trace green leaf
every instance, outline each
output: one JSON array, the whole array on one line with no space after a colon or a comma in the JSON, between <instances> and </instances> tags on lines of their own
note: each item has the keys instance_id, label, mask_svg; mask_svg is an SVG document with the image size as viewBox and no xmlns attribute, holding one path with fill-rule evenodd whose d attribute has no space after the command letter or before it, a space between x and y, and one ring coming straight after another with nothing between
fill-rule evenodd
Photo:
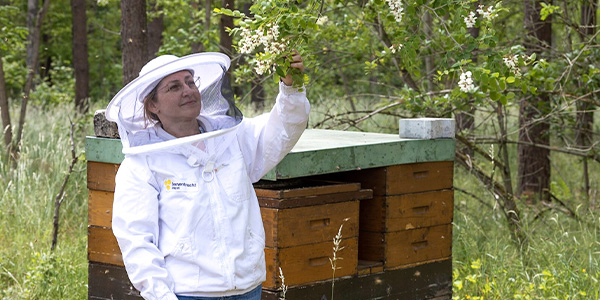
<instances>
[{"instance_id":1,"label":"green leaf","mask_svg":"<svg viewBox=\"0 0 600 300\"><path fill-rule=\"evenodd\" d=\"M529 56L530 60L534 61L536 58L536 53L533 53Z\"/></svg>"},{"instance_id":2,"label":"green leaf","mask_svg":"<svg viewBox=\"0 0 600 300\"><path fill-rule=\"evenodd\" d=\"M506 82L509 83L513 83L515 82L515 78L514 76L510 76L506 78Z\"/></svg>"},{"instance_id":3,"label":"green leaf","mask_svg":"<svg viewBox=\"0 0 600 300\"><path fill-rule=\"evenodd\" d=\"M492 91L488 94L490 95L490 99L491 99L495 101L496 101L500 98L500 94L496 91Z\"/></svg>"},{"instance_id":4,"label":"green leaf","mask_svg":"<svg viewBox=\"0 0 600 300\"><path fill-rule=\"evenodd\" d=\"M275 74L281 77L285 77L286 75L284 69L279 66L278 65L275 69Z\"/></svg>"},{"instance_id":5,"label":"green leaf","mask_svg":"<svg viewBox=\"0 0 600 300\"><path fill-rule=\"evenodd\" d=\"M500 102L504 105L506 105L508 101L506 96L502 95L501 95L499 99Z\"/></svg>"},{"instance_id":6,"label":"green leaf","mask_svg":"<svg viewBox=\"0 0 600 300\"><path fill-rule=\"evenodd\" d=\"M500 90L505 90L506 88L506 84L504 80L499 80L498 82L498 86Z\"/></svg>"}]
</instances>

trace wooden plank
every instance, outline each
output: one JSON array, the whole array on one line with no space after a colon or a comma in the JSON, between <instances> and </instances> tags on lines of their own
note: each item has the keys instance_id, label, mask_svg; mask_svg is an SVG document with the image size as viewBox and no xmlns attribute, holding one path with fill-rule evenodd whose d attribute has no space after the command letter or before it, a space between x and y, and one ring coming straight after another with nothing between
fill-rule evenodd
<instances>
[{"instance_id":1,"label":"wooden plank","mask_svg":"<svg viewBox=\"0 0 600 300\"><path fill-rule=\"evenodd\" d=\"M354 300L389 299L418 300L426 299L445 300L452 300L452 259L447 259L427 263L407 268L393 270L365 276L353 276L336 279L334 294L335 299ZM331 299L331 280L327 280L288 288L286 295L286 300L300 300ZM279 300L279 292L275 289L263 289L262 300Z\"/></svg>"},{"instance_id":2,"label":"wooden plank","mask_svg":"<svg viewBox=\"0 0 600 300\"><path fill-rule=\"evenodd\" d=\"M384 134L313 129L307 129L290 153L273 169L262 178L268 180L275 180L304 177L314 175L336 173L347 171L418 162L441 161L453 161L455 153L455 139L422 140L410 139L400 139L396 134ZM123 160L122 147L120 140L94 137L87 137L85 142L86 146L86 158L90 161L118 164Z\"/></svg>"},{"instance_id":3,"label":"wooden plank","mask_svg":"<svg viewBox=\"0 0 600 300\"><path fill-rule=\"evenodd\" d=\"M105 191L114 192L115 184L115 178L119 165L110 163L104 163L100 162L88 161L87 166L87 183L88 189L92 189Z\"/></svg>"},{"instance_id":4,"label":"wooden plank","mask_svg":"<svg viewBox=\"0 0 600 300\"><path fill-rule=\"evenodd\" d=\"M409 193L413 193L436 190L449 189L453 187L453 162L448 161L438 162L418 163L394 166L388 168L388 179L386 183L385 195L393 195Z\"/></svg>"},{"instance_id":5,"label":"wooden plank","mask_svg":"<svg viewBox=\"0 0 600 300\"><path fill-rule=\"evenodd\" d=\"M331 241L321 243L285 248L265 248L265 253L267 269L267 278L262 287L269 289L277 289L281 283L279 277L279 266L282 270L285 278L286 285L291 286L299 285L321 280L326 280L331 278L333 274L331 265L329 260L333 255L332 249L333 245ZM337 261L337 266L341 268L335 271L335 277L351 276L356 274L358 261L357 256L357 238L343 239L340 245L345 248L338 252L336 256L344 258Z\"/></svg>"},{"instance_id":6,"label":"wooden plank","mask_svg":"<svg viewBox=\"0 0 600 300\"><path fill-rule=\"evenodd\" d=\"M268 198L260 197L258 198L259 204L262 207L285 209L289 208L302 207L316 205L320 205L328 203L345 202L351 200L359 200L372 198L373 194L371 190L363 189L363 190L352 192L344 192L332 194L328 194L313 196L309 196L285 199Z\"/></svg>"},{"instance_id":7,"label":"wooden plank","mask_svg":"<svg viewBox=\"0 0 600 300\"><path fill-rule=\"evenodd\" d=\"M268 247L274 247L278 243L277 239L279 235L279 210L275 209L260 207L261 214L262 220L265 233L265 245Z\"/></svg>"},{"instance_id":8,"label":"wooden plank","mask_svg":"<svg viewBox=\"0 0 600 300\"><path fill-rule=\"evenodd\" d=\"M453 199L454 195L453 190L438 191L419 193L415 193L389 197L387 203L387 215L385 232L389 232L434 226L451 223L453 218Z\"/></svg>"},{"instance_id":9,"label":"wooden plank","mask_svg":"<svg viewBox=\"0 0 600 300\"><path fill-rule=\"evenodd\" d=\"M288 209L275 209L262 207L261 211L266 238L266 246L282 248L330 241L336 236L341 225L343 224L342 232L342 236L346 238L354 237L358 237L359 219L359 201L347 201L344 202Z\"/></svg>"},{"instance_id":10,"label":"wooden plank","mask_svg":"<svg viewBox=\"0 0 600 300\"><path fill-rule=\"evenodd\" d=\"M99 227L95 226L88 226L88 260L90 261L114 265L120 266L124 266L119 246L110 228Z\"/></svg>"},{"instance_id":11,"label":"wooden plank","mask_svg":"<svg viewBox=\"0 0 600 300\"><path fill-rule=\"evenodd\" d=\"M91 225L103 227L112 227L112 209L114 196L114 192L109 192L89 189L88 192L88 225Z\"/></svg>"},{"instance_id":12,"label":"wooden plank","mask_svg":"<svg viewBox=\"0 0 600 300\"><path fill-rule=\"evenodd\" d=\"M453 162L449 161L436 162L414 163L377 168L326 175L317 177L317 178L327 180L334 180L348 182L357 182L361 183L361 188L368 189L373 189L373 196L386 196L446 189L451 189L453 185Z\"/></svg>"},{"instance_id":13,"label":"wooden plank","mask_svg":"<svg viewBox=\"0 0 600 300\"><path fill-rule=\"evenodd\" d=\"M364 231L379 232L388 232L413 229L451 223L453 218L453 190L442 190L437 191L388 196L377 196L371 199L361 200L360 209L360 229Z\"/></svg>"},{"instance_id":14,"label":"wooden plank","mask_svg":"<svg viewBox=\"0 0 600 300\"><path fill-rule=\"evenodd\" d=\"M269 181L260 181L254 184L255 191L258 197L273 198L280 199L313 196L346 192L354 192L360 190L360 183L347 183L331 181L324 181L303 179L301 180L284 180L275 182Z\"/></svg>"},{"instance_id":15,"label":"wooden plank","mask_svg":"<svg viewBox=\"0 0 600 300\"><path fill-rule=\"evenodd\" d=\"M452 240L452 224L441 225L423 228L384 233L360 231L359 236L359 259L363 260L378 261L383 261L386 269L437 259L439 259L451 256Z\"/></svg>"},{"instance_id":16,"label":"wooden plank","mask_svg":"<svg viewBox=\"0 0 600 300\"><path fill-rule=\"evenodd\" d=\"M109 300L139 300L143 299L131 283L127 275L125 268L117 266L90 262L88 268L88 299Z\"/></svg>"},{"instance_id":17,"label":"wooden plank","mask_svg":"<svg viewBox=\"0 0 600 300\"><path fill-rule=\"evenodd\" d=\"M385 250L385 268L389 268L441 258L450 257L452 253L452 225L448 224L416 229L386 233L386 241L388 245Z\"/></svg>"}]
</instances>

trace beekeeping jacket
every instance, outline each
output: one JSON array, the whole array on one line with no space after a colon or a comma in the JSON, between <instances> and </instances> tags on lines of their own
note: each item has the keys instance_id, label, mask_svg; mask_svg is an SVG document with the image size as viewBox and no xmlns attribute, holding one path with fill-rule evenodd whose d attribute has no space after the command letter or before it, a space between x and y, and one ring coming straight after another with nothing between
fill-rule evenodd
<instances>
[{"instance_id":1,"label":"beekeeping jacket","mask_svg":"<svg viewBox=\"0 0 600 300\"><path fill-rule=\"evenodd\" d=\"M252 118L233 117L221 114L203 114L204 109L198 117L200 128L208 138L178 139L165 132L158 123L144 129L134 130L125 123L120 124L116 106L112 107L113 119L117 121L126 155L117 172L112 223L113 232L118 241L129 278L145 299L163 299L176 300L176 295L215 297L242 294L253 289L266 279L264 250L265 238L258 202L252 185L271 169L291 150L306 126L309 110L309 105L304 92L280 83L276 103L270 113ZM206 94L202 93L204 107Z\"/></svg>"}]
</instances>

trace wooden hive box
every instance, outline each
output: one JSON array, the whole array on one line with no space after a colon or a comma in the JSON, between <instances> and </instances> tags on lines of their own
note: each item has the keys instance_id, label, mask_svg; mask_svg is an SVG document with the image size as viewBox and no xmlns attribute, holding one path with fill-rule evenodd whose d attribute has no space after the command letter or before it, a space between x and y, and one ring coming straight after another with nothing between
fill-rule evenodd
<instances>
[{"instance_id":1,"label":"wooden hive box","mask_svg":"<svg viewBox=\"0 0 600 300\"><path fill-rule=\"evenodd\" d=\"M384 262L384 269L393 269L417 263L422 263L451 257L453 205L453 161L434 161L390 166L335 174L336 180L360 182L363 187L372 189L375 197L361 201L360 209L359 260ZM323 178L330 178L335 175L328 175Z\"/></svg>"},{"instance_id":2,"label":"wooden hive box","mask_svg":"<svg viewBox=\"0 0 600 300\"><path fill-rule=\"evenodd\" d=\"M335 277L356 275L358 262L359 200L373 197L371 190L361 190L358 183L344 183L304 180L289 180L274 182L258 182L255 186L260 205L265 231L267 278L262 288L274 290L280 287L279 268L283 271L288 287L332 278L332 268L329 259L333 257L333 239L341 228L343 253L339 253L344 259L338 261L339 270L335 272Z\"/></svg>"}]
</instances>

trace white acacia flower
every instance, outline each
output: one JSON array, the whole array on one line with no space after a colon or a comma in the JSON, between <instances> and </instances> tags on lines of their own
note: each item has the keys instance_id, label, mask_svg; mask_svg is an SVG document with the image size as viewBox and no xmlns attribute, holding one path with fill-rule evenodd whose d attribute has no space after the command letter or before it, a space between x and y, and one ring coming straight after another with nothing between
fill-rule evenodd
<instances>
[{"instance_id":1,"label":"white acacia flower","mask_svg":"<svg viewBox=\"0 0 600 300\"><path fill-rule=\"evenodd\" d=\"M256 47L260 44L260 40L261 38L258 31L252 31L247 28L243 28L241 34L242 40L241 38L240 45L241 43L240 52L243 53L247 54L254 51Z\"/></svg>"},{"instance_id":2,"label":"white acacia flower","mask_svg":"<svg viewBox=\"0 0 600 300\"><path fill-rule=\"evenodd\" d=\"M509 54L502 58L505 64L509 69L513 69L516 68L518 60L518 55L513 55Z\"/></svg>"},{"instance_id":3,"label":"white acacia flower","mask_svg":"<svg viewBox=\"0 0 600 300\"><path fill-rule=\"evenodd\" d=\"M519 55L515 54L516 55L507 54L503 59L505 65L517 76L521 76L521 73L519 68L518 67L518 59Z\"/></svg>"},{"instance_id":4,"label":"white acacia flower","mask_svg":"<svg viewBox=\"0 0 600 300\"><path fill-rule=\"evenodd\" d=\"M479 5L479 7L477 10L478 13L484 18L490 21L494 19L497 15L495 12L494 8L491 6L488 7L487 10L485 10L483 5Z\"/></svg>"},{"instance_id":5,"label":"white acacia flower","mask_svg":"<svg viewBox=\"0 0 600 300\"><path fill-rule=\"evenodd\" d=\"M469 71L461 73L459 82L458 83L459 86L461 91L466 93L470 93L475 91L475 87L473 83L472 75L471 71Z\"/></svg>"},{"instance_id":6,"label":"white acacia flower","mask_svg":"<svg viewBox=\"0 0 600 300\"><path fill-rule=\"evenodd\" d=\"M395 53L403 48L403 45L401 44L397 44L395 45L391 45L390 48L391 53Z\"/></svg>"},{"instance_id":7,"label":"white acacia flower","mask_svg":"<svg viewBox=\"0 0 600 300\"><path fill-rule=\"evenodd\" d=\"M475 12L471 11L468 16L464 18L464 22L465 22L467 28L473 28L475 25L477 17L476 18Z\"/></svg>"},{"instance_id":8,"label":"white acacia flower","mask_svg":"<svg viewBox=\"0 0 600 300\"><path fill-rule=\"evenodd\" d=\"M256 65L254 69L257 74L260 75L264 74L270 67L272 63L270 61L257 59L256 61Z\"/></svg>"},{"instance_id":9,"label":"white acacia flower","mask_svg":"<svg viewBox=\"0 0 600 300\"><path fill-rule=\"evenodd\" d=\"M392 14L397 22L399 23L402 21L404 8L402 2L399 0L386 0L387 3L390 8Z\"/></svg>"},{"instance_id":10,"label":"white acacia flower","mask_svg":"<svg viewBox=\"0 0 600 300\"><path fill-rule=\"evenodd\" d=\"M327 23L328 21L328 17L326 16L322 16L318 18L316 22L317 25L321 26Z\"/></svg>"}]
</instances>

